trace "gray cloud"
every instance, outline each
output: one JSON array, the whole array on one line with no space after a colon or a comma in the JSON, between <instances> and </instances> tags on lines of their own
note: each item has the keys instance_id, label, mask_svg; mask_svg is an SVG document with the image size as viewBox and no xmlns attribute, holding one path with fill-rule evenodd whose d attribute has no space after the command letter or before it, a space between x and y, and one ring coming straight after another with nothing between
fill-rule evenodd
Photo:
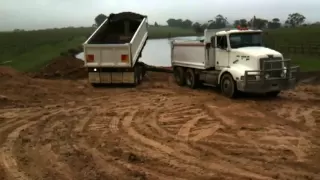
<instances>
[{"instance_id":1,"label":"gray cloud","mask_svg":"<svg viewBox=\"0 0 320 180\"><path fill-rule=\"evenodd\" d=\"M231 23L234 19L244 18L249 19L254 15L265 18L270 19L277 17L284 21L289 13L298 12L306 16L307 20L311 22L320 20L319 9L315 9L320 6L320 1L312 0L297 1L287 0L241 0L243 1L235 0L224 1L222 0L104 0L106 1L98 0L34 0L30 1L24 0L0 0L0 30L25 29L37 29L72 26L89 26L93 24L93 20L96 15L100 13L108 14L113 12L132 11L148 15L150 23L156 21L161 24L165 24L167 19L172 17L204 22L214 17L218 14L222 14L228 18Z\"/></svg>"}]
</instances>

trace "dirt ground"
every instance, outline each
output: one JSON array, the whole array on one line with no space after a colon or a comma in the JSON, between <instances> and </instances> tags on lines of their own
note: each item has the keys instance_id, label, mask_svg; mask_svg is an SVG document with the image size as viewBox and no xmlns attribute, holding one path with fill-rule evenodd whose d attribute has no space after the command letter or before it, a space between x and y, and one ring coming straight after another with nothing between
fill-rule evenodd
<instances>
[{"instance_id":1,"label":"dirt ground","mask_svg":"<svg viewBox=\"0 0 320 180\"><path fill-rule=\"evenodd\" d=\"M1 67L0 72L0 179L9 180L117 180L147 180L170 180L189 179L193 180L233 179L237 180L248 179L254 180L259 179L320 179L320 84L302 84L293 91L284 92L277 99L268 99L261 97L248 97L232 100L225 98L210 88L203 88L196 90L180 87L175 84L171 74L149 71L143 83L136 88L92 88L85 79L69 80L54 80L39 78L32 78L16 72L9 68Z\"/></svg>"}]
</instances>

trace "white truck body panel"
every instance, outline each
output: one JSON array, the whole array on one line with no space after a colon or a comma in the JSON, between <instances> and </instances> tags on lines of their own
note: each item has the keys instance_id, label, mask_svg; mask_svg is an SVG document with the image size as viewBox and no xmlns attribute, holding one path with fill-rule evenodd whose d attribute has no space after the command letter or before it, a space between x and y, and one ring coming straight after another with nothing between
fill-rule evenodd
<instances>
[{"instance_id":1,"label":"white truck body panel","mask_svg":"<svg viewBox=\"0 0 320 180\"><path fill-rule=\"evenodd\" d=\"M147 22L147 18L144 18L132 38L130 43L120 44L87 44L94 35L107 21L106 19L102 25L95 31L83 45L84 47L84 56L86 60L87 55L94 55L94 62L89 62L85 61L85 66L88 67L133 67L138 60L140 52L147 40L148 35ZM126 55L129 57L124 61L121 56Z\"/></svg>"},{"instance_id":2,"label":"white truck body panel","mask_svg":"<svg viewBox=\"0 0 320 180\"><path fill-rule=\"evenodd\" d=\"M90 54L95 56L94 57L94 62L86 62L85 60L85 66L88 67L131 67L131 60L130 55L127 62L122 62L121 59L121 55L128 54L130 53L130 45L128 44L119 44L121 45L116 44L110 45L112 44L104 45L93 45L89 44L85 46L84 50L84 54L85 56Z\"/></svg>"},{"instance_id":3,"label":"white truck body panel","mask_svg":"<svg viewBox=\"0 0 320 180\"><path fill-rule=\"evenodd\" d=\"M139 56L140 52L147 40L148 36L147 18L145 18L141 23L138 29L135 33L130 43L131 48L130 52L131 54L132 64L134 65L137 61L139 58Z\"/></svg>"},{"instance_id":4,"label":"white truck body panel","mask_svg":"<svg viewBox=\"0 0 320 180\"><path fill-rule=\"evenodd\" d=\"M206 65L205 60L206 55L203 43L194 41L172 41L171 46L172 46L171 57L171 62L172 66L180 66L193 68L200 69L204 69L208 68L204 65Z\"/></svg>"}]
</instances>

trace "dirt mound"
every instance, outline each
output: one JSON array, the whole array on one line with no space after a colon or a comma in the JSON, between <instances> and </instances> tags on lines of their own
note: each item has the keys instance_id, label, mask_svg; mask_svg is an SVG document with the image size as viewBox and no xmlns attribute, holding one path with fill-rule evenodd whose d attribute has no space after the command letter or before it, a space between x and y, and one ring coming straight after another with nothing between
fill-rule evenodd
<instances>
[{"instance_id":1,"label":"dirt mound","mask_svg":"<svg viewBox=\"0 0 320 180\"><path fill-rule=\"evenodd\" d=\"M82 60L73 57L65 56L59 56L61 57L54 58L51 62L51 63L44 67L39 74L36 75L36 77L47 78L55 78L74 79L78 79L87 77L87 73L85 68L83 67L84 63Z\"/></svg>"},{"instance_id":2,"label":"dirt mound","mask_svg":"<svg viewBox=\"0 0 320 180\"><path fill-rule=\"evenodd\" d=\"M14 69L8 66L0 66L0 78L5 77L11 77L18 76L20 73Z\"/></svg>"}]
</instances>

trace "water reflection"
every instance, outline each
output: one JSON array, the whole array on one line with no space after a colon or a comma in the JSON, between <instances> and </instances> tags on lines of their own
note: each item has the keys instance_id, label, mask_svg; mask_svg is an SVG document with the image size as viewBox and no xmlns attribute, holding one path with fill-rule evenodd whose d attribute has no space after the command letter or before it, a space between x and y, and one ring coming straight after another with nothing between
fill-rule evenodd
<instances>
[{"instance_id":1,"label":"water reflection","mask_svg":"<svg viewBox=\"0 0 320 180\"><path fill-rule=\"evenodd\" d=\"M169 39L156 39L154 40L148 40L146 45L143 51L142 56L140 60L141 61L149 65L160 66L171 66L170 53L170 48ZM181 37L173 38L171 39L182 40L199 40L203 38L203 37L192 36L190 37ZM84 55L83 53L79 53L76 57L80 59L84 60Z\"/></svg>"}]
</instances>

